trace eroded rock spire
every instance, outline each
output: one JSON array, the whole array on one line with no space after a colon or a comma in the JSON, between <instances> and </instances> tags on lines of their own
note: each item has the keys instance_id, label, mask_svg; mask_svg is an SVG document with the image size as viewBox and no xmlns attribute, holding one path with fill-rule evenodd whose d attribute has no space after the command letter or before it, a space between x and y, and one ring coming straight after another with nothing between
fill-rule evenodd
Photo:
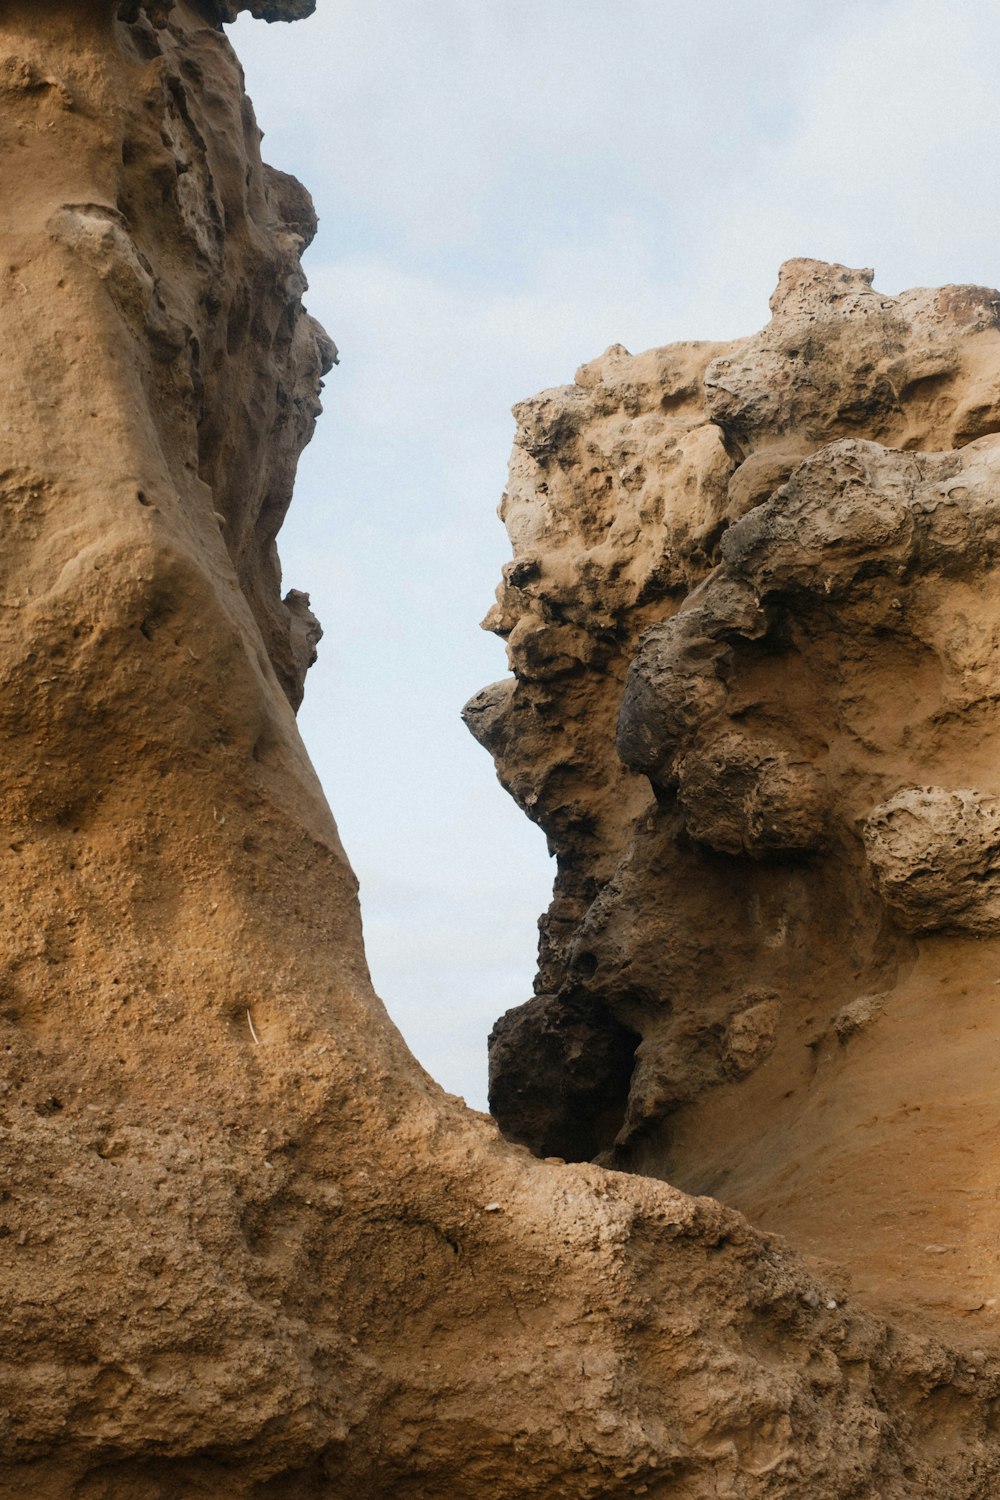
<instances>
[{"instance_id":1,"label":"eroded rock spire","mask_svg":"<svg viewBox=\"0 0 1000 1500\"><path fill-rule=\"evenodd\" d=\"M766 329L731 346L679 345L632 357L618 347L579 372L575 384L523 404L504 513L516 550L487 625L507 638L515 677L484 692L467 709L468 725L494 753L502 780L547 833L560 861L554 903L544 923L537 997L499 1021L492 1042L492 1101L505 1131L541 1152L560 1146L724 1198L805 1248L849 1266L871 1304L983 1340L995 1336L996 1218L990 1187L1000 1106L990 1069L1000 917L995 705L996 571L1000 548L1000 293L972 286L881 295L870 271L796 260L783 267Z\"/></svg>"}]
</instances>

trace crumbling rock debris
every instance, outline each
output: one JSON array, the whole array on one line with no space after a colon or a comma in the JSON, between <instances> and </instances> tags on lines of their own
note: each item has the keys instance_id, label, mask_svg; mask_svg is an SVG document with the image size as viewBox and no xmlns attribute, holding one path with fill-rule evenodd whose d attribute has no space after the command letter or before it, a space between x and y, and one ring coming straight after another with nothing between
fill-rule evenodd
<instances>
[{"instance_id":1,"label":"crumbling rock debris","mask_svg":"<svg viewBox=\"0 0 1000 1500\"><path fill-rule=\"evenodd\" d=\"M756 1001L734 1015L728 1026L725 1045L727 1065L734 1075L741 1076L752 1071L769 1055L775 1046L777 1029L781 1008L780 999L769 998Z\"/></svg>"},{"instance_id":2,"label":"crumbling rock debris","mask_svg":"<svg viewBox=\"0 0 1000 1500\"><path fill-rule=\"evenodd\" d=\"M310 1500L348 1493L360 1500L599 1500L981 1497L999 1473L990 1412L1000 1387L982 1291L962 1280L976 1345L892 1326L850 1296L843 1271L804 1259L716 1199L595 1166L540 1163L431 1083L408 1054L369 985L353 876L296 731L292 707L318 632L302 593L282 597L275 541L334 349L303 308L300 252L315 222L305 190L261 164L258 132L215 5L187 0L121 21L114 5L14 0L0 8L2 462L0 655L3 809L0 986L0 1490L5 1500ZM525 541L495 621L536 669L542 704L591 673L603 688L554 725L520 689L487 694L470 717L516 762L508 779L563 852L561 908L546 930L553 985L591 1034L561 1106L589 1124L566 1142L577 1154L605 1144L588 1067L625 1085L646 1065L656 1114L668 1056L685 1097L773 1083L802 1007L782 975L756 976L754 954L788 946L807 919L810 872L832 861L855 897L856 933L845 943L843 910L829 918L831 948L868 950L889 917L838 842L837 766L832 764L829 844L788 855L783 905L766 861L708 850L613 752L632 630L654 625L715 566L719 537L746 507L728 494L732 442L699 416L704 366L722 350L690 347L632 360L620 350L582 372L578 394L525 407L521 487L507 511ZM933 558L964 557L961 527L990 531L974 502L987 449L965 464L916 467L903 499L963 480L937 503ZM741 733L783 768L817 764L823 717L798 718L807 690L797 681L770 725L724 726L730 699L712 695L710 734ZM757 662L791 651L789 589L765 605L766 630L741 613L724 644L751 694L764 694ZM680 850L705 909L694 949L659 895ZM845 580L832 605L890 620L900 578L873 570L871 590ZM586 483L540 498L534 468L589 442ZM746 973L731 986L732 872L747 863ZM810 1065L829 1047L860 1056L877 1043L896 1000L844 1047L812 1018ZM683 981L713 935L720 956L697 1013ZM886 799L872 768L855 773L858 818ZM738 791L726 815L757 829L757 793ZM906 676L909 700L937 703L939 675ZM990 666L970 625L964 683ZM852 732L880 744L854 683ZM681 760L702 732L699 705L678 731ZM978 316L956 295L940 313L963 329ZM913 940L890 927L885 974ZM955 1246L955 1225L942 1222L921 1244ZM620 505L608 527L605 444ZM543 608L550 588L563 588L565 613ZM828 966L831 997L850 955ZM710 666L731 693L730 663ZM674 477L666 509L660 459Z\"/></svg>"},{"instance_id":3,"label":"crumbling rock debris","mask_svg":"<svg viewBox=\"0 0 1000 1500\"><path fill-rule=\"evenodd\" d=\"M884 995L863 995L852 1001L842 1008L833 1019L833 1030L839 1042L845 1044L854 1036L875 1020L884 1011L888 998Z\"/></svg>"},{"instance_id":4,"label":"crumbling rock debris","mask_svg":"<svg viewBox=\"0 0 1000 1500\"><path fill-rule=\"evenodd\" d=\"M292 588L285 596L283 602L289 618L289 638L292 667L291 688L286 687L292 707L297 710L302 700L307 672L318 660L318 645L324 633L319 621L311 610L309 594Z\"/></svg>"}]
</instances>

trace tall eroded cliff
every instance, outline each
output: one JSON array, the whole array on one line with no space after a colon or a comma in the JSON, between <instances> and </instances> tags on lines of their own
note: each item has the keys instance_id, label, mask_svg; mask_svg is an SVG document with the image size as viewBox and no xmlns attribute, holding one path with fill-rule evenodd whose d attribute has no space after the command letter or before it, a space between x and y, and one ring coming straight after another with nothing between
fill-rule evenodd
<instances>
[{"instance_id":1,"label":"tall eroded cliff","mask_svg":"<svg viewBox=\"0 0 1000 1500\"><path fill-rule=\"evenodd\" d=\"M440 1091L411 1059L369 986L352 877L292 714L317 632L302 594L281 595L274 542L333 347L303 310L299 253L316 226L304 190L260 163L258 133L222 23L238 8L208 0L117 6L107 0L0 3L3 162L0 292L3 380L0 637L3 920L0 929L0 1494L22 1500L165 1500L169 1497L442 1500L832 1497L976 1496L1000 1469L988 1413L1000 1390L990 1356L895 1329L847 1299L840 1271L816 1271L731 1209L648 1178L538 1161ZM250 7L294 19L308 3Z\"/></svg>"},{"instance_id":2,"label":"tall eroded cliff","mask_svg":"<svg viewBox=\"0 0 1000 1500\"><path fill-rule=\"evenodd\" d=\"M618 347L578 372L575 384L523 404L504 514L516 553L486 624L506 637L515 677L478 695L465 715L515 797L545 829L559 860L554 904L543 922L537 997L500 1020L492 1039L492 1101L505 1132L539 1151L600 1160L723 1199L802 1247L852 1269L857 1289L877 1307L978 1343L995 1336L998 1219L993 1162L1000 1110L991 1061L996 1038L1000 782L996 773L1000 528L1000 293L972 286L882 296L869 272L796 260L783 267L766 330L729 346L679 345L633 357Z\"/></svg>"}]
</instances>

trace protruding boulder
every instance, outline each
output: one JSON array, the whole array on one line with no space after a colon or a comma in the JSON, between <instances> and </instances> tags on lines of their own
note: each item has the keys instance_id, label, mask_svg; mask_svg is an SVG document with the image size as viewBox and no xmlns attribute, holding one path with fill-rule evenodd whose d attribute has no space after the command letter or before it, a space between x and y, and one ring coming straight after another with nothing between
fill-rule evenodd
<instances>
[{"instance_id":1,"label":"protruding boulder","mask_svg":"<svg viewBox=\"0 0 1000 1500\"><path fill-rule=\"evenodd\" d=\"M678 773L678 799L690 837L721 853L754 855L801 854L818 851L824 843L828 814L829 793L825 776L804 756L791 754L773 742L752 739L730 732L691 749L680 761Z\"/></svg>"},{"instance_id":2,"label":"protruding boulder","mask_svg":"<svg viewBox=\"0 0 1000 1500\"><path fill-rule=\"evenodd\" d=\"M1000 934L1000 799L969 789L947 790L940 787L904 788L872 811L864 826L865 846L877 886L898 921L909 930L921 933L962 930L984 937Z\"/></svg>"}]
</instances>

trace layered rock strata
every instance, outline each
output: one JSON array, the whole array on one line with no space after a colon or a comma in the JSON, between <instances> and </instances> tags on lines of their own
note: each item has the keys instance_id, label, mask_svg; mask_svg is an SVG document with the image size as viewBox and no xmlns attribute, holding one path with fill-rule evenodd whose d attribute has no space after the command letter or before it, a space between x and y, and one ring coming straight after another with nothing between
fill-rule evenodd
<instances>
[{"instance_id":1,"label":"layered rock strata","mask_svg":"<svg viewBox=\"0 0 1000 1500\"><path fill-rule=\"evenodd\" d=\"M554 902L543 924L537 997L499 1021L492 1039L492 1105L507 1134L537 1149L639 1170L738 1205L757 1222L849 1267L871 1303L980 1341L993 1335L998 1283L995 1147L1000 1101L992 1076L1000 951L996 574L1000 552L1000 293L970 286L880 295L869 272L796 260L784 266L765 331L731 345L680 345L633 357L617 347L578 372L575 383L519 406L517 442L502 510L515 550L487 625L507 638L514 677L478 695L465 714L518 803L543 826L559 862Z\"/></svg>"},{"instance_id":2,"label":"layered rock strata","mask_svg":"<svg viewBox=\"0 0 1000 1500\"><path fill-rule=\"evenodd\" d=\"M281 597L274 541L333 347L303 310L299 253L315 225L305 193L260 162L257 131L216 5L189 0L131 11L109 4L10 0L0 8L3 162L0 336L4 373L0 708L4 736L0 1012L0 1491L7 1500L256 1500L574 1497L964 1497L980 1495L1000 1466L987 1415L1000 1390L991 1357L893 1329L846 1298L840 1272L818 1272L721 1203L602 1168L538 1162L433 1085L409 1056L369 986L353 877L295 728L293 709L317 633L300 595ZM733 1058L754 1053L748 1029L733 1033Z\"/></svg>"}]
</instances>

